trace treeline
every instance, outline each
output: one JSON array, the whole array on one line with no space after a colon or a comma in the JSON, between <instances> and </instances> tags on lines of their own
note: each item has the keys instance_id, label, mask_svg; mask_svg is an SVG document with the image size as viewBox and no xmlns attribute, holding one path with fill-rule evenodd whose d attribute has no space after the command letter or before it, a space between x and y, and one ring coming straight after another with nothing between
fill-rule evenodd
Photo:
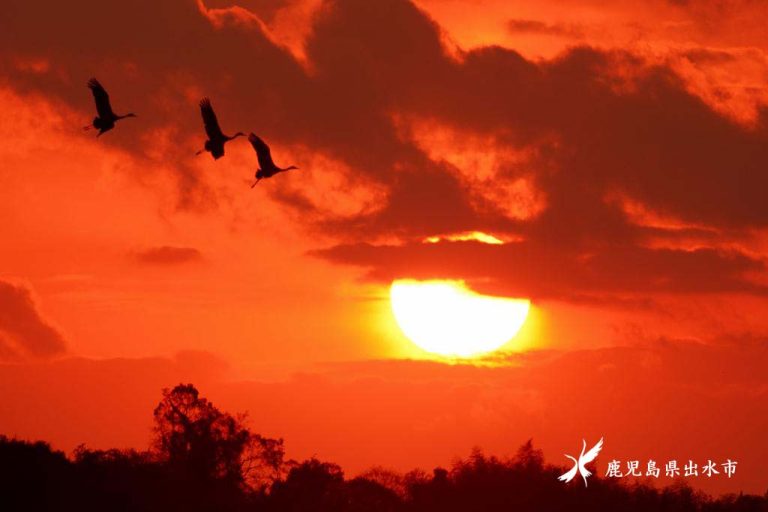
<instances>
[{"instance_id":1,"label":"treeline","mask_svg":"<svg viewBox=\"0 0 768 512\"><path fill-rule=\"evenodd\" d=\"M431 473L417 471L401 474L377 468L355 478L347 479L338 465L313 459L300 462L285 459L283 440L265 438L246 429L243 419L218 410L190 384L163 391L163 398L154 412L154 443L148 451L77 449L71 458L42 442L27 442L0 437L0 511L263 511L330 512L577 511L757 511L768 512L768 496L730 495L715 499L682 485L659 489L642 485L627 486L614 479L591 478L588 489L576 482L568 486L556 480L565 468L544 464L542 454L527 442L510 461L475 453L447 469L437 468Z\"/></svg>"}]
</instances>

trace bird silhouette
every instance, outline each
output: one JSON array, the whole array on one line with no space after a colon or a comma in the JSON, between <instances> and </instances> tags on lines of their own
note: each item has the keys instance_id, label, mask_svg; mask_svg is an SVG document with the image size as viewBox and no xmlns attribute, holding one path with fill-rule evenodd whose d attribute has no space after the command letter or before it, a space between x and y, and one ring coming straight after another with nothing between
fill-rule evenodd
<instances>
[{"instance_id":1,"label":"bird silhouette","mask_svg":"<svg viewBox=\"0 0 768 512\"><path fill-rule=\"evenodd\" d=\"M252 189L262 178L269 178L281 172L297 169L299 168L293 165L286 168L280 168L272 160L270 149L264 141L253 133L250 133L248 139L256 152L260 168L256 171L255 176L256 180L251 186Z\"/></svg>"},{"instance_id":2,"label":"bird silhouette","mask_svg":"<svg viewBox=\"0 0 768 512\"><path fill-rule=\"evenodd\" d=\"M87 84L91 90L94 98L98 115L94 119L91 125L84 126L84 130L88 130L94 128L99 130L97 137L114 128L116 122L122 119L137 116L133 113L129 113L124 115L118 115L113 112L110 102L108 93L96 78L91 78Z\"/></svg>"},{"instance_id":3,"label":"bird silhouette","mask_svg":"<svg viewBox=\"0 0 768 512\"><path fill-rule=\"evenodd\" d=\"M205 151L210 152L214 159L218 159L224 155L224 147L225 143L238 137L246 135L242 132L238 132L231 137L224 134L220 128L217 118L210 101L208 98L203 98L199 103L206 133L208 137L203 148L195 154L198 155Z\"/></svg>"},{"instance_id":4,"label":"bird silhouette","mask_svg":"<svg viewBox=\"0 0 768 512\"><path fill-rule=\"evenodd\" d=\"M585 453L586 446L586 442L584 439L582 450L578 460L567 454L563 454L574 462L574 466L568 471L559 477L558 480L565 482L569 482L576 476L577 470L583 478L586 488L587 484L587 478L593 474L590 471L586 469L585 464L591 462L596 458L602 447L603 443L603 438L601 438L595 446Z\"/></svg>"}]
</instances>

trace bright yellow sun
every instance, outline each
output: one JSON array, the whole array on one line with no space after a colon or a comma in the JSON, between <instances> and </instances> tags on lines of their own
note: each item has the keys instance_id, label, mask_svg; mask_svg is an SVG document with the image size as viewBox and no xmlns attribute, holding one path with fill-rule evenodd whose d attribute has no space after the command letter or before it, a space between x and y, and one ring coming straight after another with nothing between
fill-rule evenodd
<instances>
[{"instance_id":1,"label":"bright yellow sun","mask_svg":"<svg viewBox=\"0 0 768 512\"><path fill-rule=\"evenodd\" d=\"M520 299L513 299L480 295L469 290L462 281L427 281L397 280L392 283L390 290L391 306L397 323L407 337L424 350L441 355L467 357L489 352L498 349L517 334L527 317L531 301Z\"/></svg>"}]
</instances>

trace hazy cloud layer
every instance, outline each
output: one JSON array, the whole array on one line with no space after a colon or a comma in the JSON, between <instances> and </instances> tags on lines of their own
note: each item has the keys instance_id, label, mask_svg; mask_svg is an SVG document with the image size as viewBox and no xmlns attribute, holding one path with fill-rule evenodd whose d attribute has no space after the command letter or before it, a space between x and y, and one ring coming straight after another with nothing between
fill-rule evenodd
<instances>
[{"instance_id":1,"label":"hazy cloud layer","mask_svg":"<svg viewBox=\"0 0 768 512\"><path fill-rule=\"evenodd\" d=\"M136 252L134 255L139 262L147 264L160 265L175 265L200 261L202 258L201 252L194 248L185 247L161 246L146 249L146 250Z\"/></svg>"},{"instance_id":2,"label":"hazy cloud layer","mask_svg":"<svg viewBox=\"0 0 768 512\"><path fill-rule=\"evenodd\" d=\"M425 361L377 361L334 364L310 368L284 379L232 380L214 357L203 353L172 359L73 359L24 365L0 365L0 389L27 389L25 396L0 395L0 431L53 441L54 446L68 450L83 442L94 449L120 446L147 447L153 410L160 397L160 388L191 381L219 407L232 412L248 411L248 422L256 432L285 439L289 457L315 456L341 464L352 475L375 464L407 471L417 466L429 470L466 454L477 445L496 455L510 455L530 437L552 463L567 464L561 453L579 449L581 439L606 438L606 446L596 466L603 475L611 458L623 460L737 460L739 464L735 478L689 479L689 484L715 492L765 492L765 473L760 471L768 449L763 439L767 421L754 412L768 406L764 372L768 359L765 340L741 338L736 344L713 340L708 344L656 341L653 345L570 352L533 352L513 358L511 366L489 367L443 364Z\"/></svg>"}]
</instances>

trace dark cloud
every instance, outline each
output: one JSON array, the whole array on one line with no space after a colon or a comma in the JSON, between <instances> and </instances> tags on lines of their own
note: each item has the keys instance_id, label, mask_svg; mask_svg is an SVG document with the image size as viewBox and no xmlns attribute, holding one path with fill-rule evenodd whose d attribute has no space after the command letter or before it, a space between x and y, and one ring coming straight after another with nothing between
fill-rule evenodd
<instances>
[{"instance_id":1,"label":"dark cloud","mask_svg":"<svg viewBox=\"0 0 768 512\"><path fill-rule=\"evenodd\" d=\"M205 5L194 0L141 0L137 2L106 5L95 0L77 0L66 5L45 1L34 4L13 0L6 6L10 15L0 20L0 43L3 47L0 71L19 91L41 91L75 106L90 120L94 107L85 83L90 76L97 76L108 90L115 110L137 112L142 122L123 125L98 142L129 149L137 159L172 168L179 190L178 204L183 209L210 210L220 198L192 164L196 147L175 143L153 147L154 129L166 130L171 140L178 141L195 134L201 142L205 139L197 103L203 93L211 96L225 132L246 131L256 118L256 111L274 118L281 117L280 98L271 103L262 101L288 84L305 81L300 66L285 49L274 46L258 23L238 19L235 14L221 16L223 21L232 20L232 25L222 31L206 15ZM21 59L44 59L50 64L48 73L21 73L15 65Z\"/></svg>"},{"instance_id":2,"label":"dark cloud","mask_svg":"<svg viewBox=\"0 0 768 512\"><path fill-rule=\"evenodd\" d=\"M539 148L537 159L531 162L536 184L546 197L547 209L529 223L512 222L474 209L444 193L436 193L448 207L428 196L420 201L415 194L441 190L436 179L405 191L421 207L417 213L407 201L399 202L395 184L387 207L367 219L368 232L425 235L425 224L437 232L468 229L506 231L524 236L526 242L500 247L472 243L428 246L412 242L400 247L347 244L321 253L329 259L371 267L372 278L386 280L395 277L468 277L491 282L505 293L566 296L574 293L618 291L646 293L656 291L693 292L739 291L763 294L765 289L752 283L747 274L765 270L761 258L719 248L716 241L684 249L649 248L649 230L632 222L618 205L605 199L618 191L660 214L732 232L766 226L768 211L761 196L768 177L761 169L768 165L768 139L764 121L749 129L725 118L686 90L686 85L672 71L622 52L607 53L587 48L573 50L552 61L534 64L507 49L484 48L465 53L458 63L441 54L426 73L406 62L401 70L408 79L408 90L398 95L396 108L463 130L495 135L500 146ZM349 231L362 234L360 219L348 223Z\"/></svg>"},{"instance_id":3,"label":"dark cloud","mask_svg":"<svg viewBox=\"0 0 768 512\"><path fill-rule=\"evenodd\" d=\"M369 278L381 281L388 281L398 278L428 279L437 277L465 279L476 289L493 294L576 300L605 293L630 293L651 294L657 292L693 293L742 292L766 295L768 288L751 282L747 273L765 270L762 262L737 252L708 249L685 250L655 249L628 246L574 253L529 242L523 242L494 245L471 241L433 243L410 243L402 245L382 245L360 244L340 245L313 253L326 259L370 268Z\"/></svg>"},{"instance_id":4,"label":"dark cloud","mask_svg":"<svg viewBox=\"0 0 768 512\"><path fill-rule=\"evenodd\" d=\"M738 58L731 51L721 50L714 50L702 47L700 48L693 48L682 52L682 55L691 61L696 63L717 64L724 64L733 62Z\"/></svg>"},{"instance_id":5,"label":"dark cloud","mask_svg":"<svg viewBox=\"0 0 768 512\"><path fill-rule=\"evenodd\" d=\"M299 3L302 0L239 0L236 4L254 13L263 19L268 21L274 18L277 13L283 8ZM207 7L215 9L232 7L233 3L231 0L209 0L204 3Z\"/></svg>"},{"instance_id":6,"label":"dark cloud","mask_svg":"<svg viewBox=\"0 0 768 512\"><path fill-rule=\"evenodd\" d=\"M548 24L538 20L520 19L512 19L507 22L507 27L510 32L520 33L544 34L572 38L579 38L583 37L583 31L576 26L565 24Z\"/></svg>"},{"instance_id":7,"label":"dark cloud","mask_svg":"<svg viewBox=\"0 0 768 512\"><path fill-rule=\"evenodd\" d=\"M40 313L29 289L23 286L0 280L0 360L44 359L65 353L66 344L62 334L47 321Z\"/></svg>"},{"instance_id":8,"label":"dark cloud","mask_svg":"<svg viewBox=\"0 0 768 512\"><path fill-rule=\"evenodd\" d=\"M13 362L22 360L21 356L18 351L14 348L13 343L7 340L0 336L0 361L9 361Z\"/></svg>"},{"instance_id":9,"label":"dark cloud","mask_svg":"<svg viewBox=\"0 0 768 512\"><path fill-rule=\"evenodd\" d=\"M161 246L147 249L134 254L135 258L140 262L148 264L163 265L174 265L200 261L202 257L201 253L196 248L165 246Z\"/></svg>"},{"instance_id":10,"label":"dark cloud","mask_svg":"<svg viewBox=\"0 0 768 512\"><path fill-rule=\"evenodd\" d=\"M482 277L521 294L568 295L583 285L595 293L615 291L740 291L763 294L746 276L764 271L761 259L710 235L686 248L654 248L653 239L678 236L669 229L639 225L611 197L621 196L701 232L737 234L767 227L768 111L762 110L754 126L746 127L724 117L688 91L687 84L669 68L648 63L631 53L579 47L548 61L529 61L514 51L496 46L447 52L439 26L408 0L377 2L327 0L317 12L302 64L271 38L257 16L218 0L212 12L201 2L174 0L105 4L96 0L33 3L12 0L0 22L1 69L16 89L44 91L89 113L92 108L83 82L94 73L109 87L117 107L139 111L142 121L110 134L105 143L120 145L175 168L182 207L214 204L216 195L189 163L195 147L171 147L158 158L142 138L149 128L170 128L175 138L203 137L195 101L203 92L212 98L226 131L253 130L288 147L308 148L345 164L361 180L386 189L388 198L375 212L337 218L321 211L310 195L275 182L274 198L297 210L307 226L338 238L340 247L318 253L336 262L366 265L377 278L416 273L438 278L447 273ZM450 145L428 151L396 120L429 120L437 127L493 140L479 152L513 148L534 155L523 165L500 164L491 182L498 189L526 175L546 202L543 212L525 221L506 217L501 200L473 191L460 164L449 162ZM524 239L524 243L488 249L480 244L424 247L414 241L427 236L469 230L489 231ZM48 73L26 73L13 66L21 58L49 60ZM398 237L406 244L400 248L354 245L355 241ZM516 28L547 30L553 27L517 20ZM269 16L270 5L255 2L253 10Z\"/></svg>"}]
</instances>

